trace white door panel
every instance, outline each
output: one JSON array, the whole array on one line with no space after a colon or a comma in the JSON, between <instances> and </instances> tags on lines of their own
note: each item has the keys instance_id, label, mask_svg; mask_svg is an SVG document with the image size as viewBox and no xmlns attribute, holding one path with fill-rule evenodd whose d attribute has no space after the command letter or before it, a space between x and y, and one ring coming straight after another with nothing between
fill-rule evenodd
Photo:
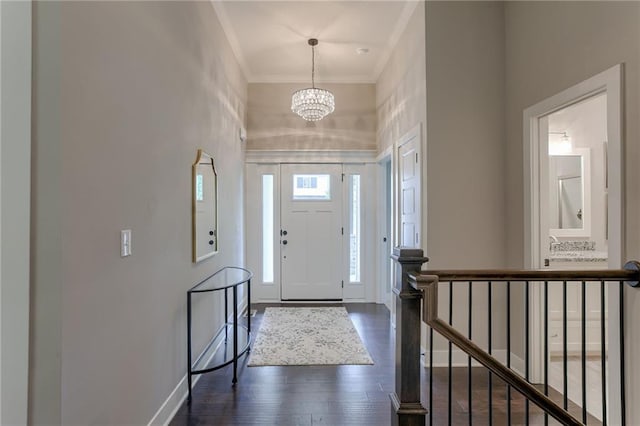
<instances>
[{"instance_id":1,"label":"white door panel","mask_svg":"<svg viewBox=\"0 0 640 426\"><path fill-rule=\"evenodd\" d=\"M417 127L416 131L410 133L401 143L398 149L400 185L399 191L400 195L400 242L402 246L409 247L420 247L420 186L421 182L420 165L420 133Z\"/></svg>"},{"instance_id":2,"label":"white door panel","mask_svg":"<svg viewBox=\"0 0 640 426\"><path fill-rule=\"evenodd\" d=\"M342 181L342 166L334 164L282 164L281 169L281 226L282 230L281 243L281 260L282 300L305 300L342 299ZM329 188L324 188L321 176L328 176Z\"/></svg>"},{"instance_id":3,"label":"white door panel","mask_svg":"<svg viewBox=\"0 0 640 426\"><path fill-rule=\"evenodd\" d=\"M410 215L415 213L415 188L411 187L412 188L407 188L403 189L402 197L403 203L403 212L402 210L403 215Z\"/></svg>"},{"instance_id":4,"label":"white door panel","mask_svg":"<svg viewBox=\"0 0 640 426\"><path fill-rule=\"evenodd\" d=\"M415 232L415 223L403 223L402 234L402 246L406 247L410 247L414 246L416 230Z\"/></svg>"}]
</instances>

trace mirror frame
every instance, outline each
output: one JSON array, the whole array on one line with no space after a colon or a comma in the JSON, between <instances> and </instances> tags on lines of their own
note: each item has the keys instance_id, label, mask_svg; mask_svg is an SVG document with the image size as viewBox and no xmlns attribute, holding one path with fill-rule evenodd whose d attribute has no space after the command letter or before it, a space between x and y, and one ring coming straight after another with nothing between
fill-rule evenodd
<instances>
[{"instance_id":1,"label":"mirror frame","mask_svg":"<svg viewBox=\"0 0 640 426\"><path fill-rule=\"evenodd\" d=\"M202 149L198 149L196 159L192 166L192 259L193 263L197 263L213 256L219 252L218 200L218 178L213 157ZM214 209L215 245L215 250L198 257L196 237L197 227L196 219L197 193L197 169L199 165L210 165L213 173L215 182L213 190L213 199L215 203Z\"/></svg>"},{"instance_id":2,"label":"mirror frame","mask_svg":"<svg viewBox=\"0 0 640 426\"><path fill-rule=\"evenodd\" d=\"M592 215L591 196L591 169L590 148L575 148L570 152L560 155L548 156L552 157L577 156L581 157L582 169L582 189L583 211L583 224L582 228L565 229L553 228L549 228L549 234L558 237L591 237L591 219Z\"/></svg>"}]
</instances>

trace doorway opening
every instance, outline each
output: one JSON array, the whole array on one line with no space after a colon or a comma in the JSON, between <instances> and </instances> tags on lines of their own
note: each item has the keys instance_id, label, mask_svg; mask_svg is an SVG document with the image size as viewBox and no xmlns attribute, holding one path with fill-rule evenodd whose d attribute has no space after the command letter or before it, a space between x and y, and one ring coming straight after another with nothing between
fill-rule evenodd
<instances>
[{"instance_id":1,"label":"doorway opening","mask_svg":"<svg viewBox=\"0 0 640 426\"><path fill-rule=\"evenodd\" d=\"M247 211L247 254L248 266L255 271L252 292L256 300L261 302L336 301L376 301L375 285L376 269L365 266L374 264L376 250L374 244L375 232L375 165L371 163L350 164L344 163L295 163L261 164L247 163L247 205L255 206Z\"/></svg>"},{"instance_id":2,"label":"doorway opening","mask_svg":"<svg viewBox=\"0 0 640 426\"><path fill-rule=\"evenodd\" d=\"M387 149L378 158L378 186L379 190L378 209L378 240L379 244L378 263L378 301L386 306L389 312L393 312L392 294L394 262L391 258L392 251L395 240L395 235L393 221L394 216L393 201L394 194L393 189L393 153L392 149Z\"/></svg>"},{"instance_id":3,"label":"doorway opening","mask_svg":"<svg viewBox=\"0 0 640 426\"><path fill-rule=\"evenodd\" d=\"M547 137L548 152L547 161L541 161L541 176L547 175L547 185L541 185L541 198L548 199L546 217L547 226L541 228L540 239L541 255L544 259L543 268L547 265L554 269L606 269L608 260L607 219L607 170L605 163L607 149L606 114L607 95L603 92L540 118L547 121L548 132L540 135L541 139ZM566 286L567 307L563 307L563 289L559 286L550 286L548 312L550 332L548 345L550 349L549 370L550 386L560 391L564 388L563 353L564 336L563 315L566 310L567 326L567 390L569 399L578 403L582 402L581 385L581 325L585 320L587 366L588 378L594 383L586 388L586 398L588 410L597 419L602 420L602 367L608 360L602 359L601 346L601 330L608 314L606 306L601 299L600 286L587 282L584 297L586 306L584 319L581 312L582 296L582 283L569 281Z\"/></svg>"},{"instance_id":4,"label":"doorway opening","mask_svg":"<svg viewBox=\"0 0 640 426\"><path fill-rule=\"evenodd\" d=\"M533 269L591 269L620 268L622 263L622 191L620 66L616 66L531 107L524 111L525 194L525 267ZM572 373L572 357L577 356L582 337L581 324L585 321L589 372L599 377L603 368L608 371L607 387L614 390L621 379L616 373L618 366L612 364L620 357L615 353L620 337L618 331L606 324L606 312L617 312L618 299L613 295L617 288L611 287L601 295L599 286L572 282L549 292L547 309L543 296L543 287L541 283L532 287L531 334L536 342L530 366L534 380L541 380L544 364L549 366L550 385L560 390L566 387L569 398L578 404L582 404L581 385ZM587 409L595 417L602 419L601 389L593 389L587 395ZM610 423L614 423L621 409L612 398L607 416ZM601 344L608 345L610 363L598 358ZM549 331L546 343L542 331L547 314ZM605 343L600 339L602 326L607 329ZM584 318L580 309L583 299L587 305ZM548 359L543 348L549 345Z\"/></svg>"}]
</instances>

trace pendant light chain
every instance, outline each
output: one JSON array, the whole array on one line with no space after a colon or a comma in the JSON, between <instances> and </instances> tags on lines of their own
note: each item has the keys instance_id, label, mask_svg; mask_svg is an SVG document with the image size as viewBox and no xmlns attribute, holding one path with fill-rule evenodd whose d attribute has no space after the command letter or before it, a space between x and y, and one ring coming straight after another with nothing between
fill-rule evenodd
<instances>
[{"instance_id":1,"label":"pendant light chain","mask_svg":"<svg viewBox=\"0 0 640 426\"><path fill-rule=\"evenodd\" d=\"M316 46L312 45L312 88L315 88L315 82L314 78L315 72L315 47Z\"/></svg>"}]
</instances>

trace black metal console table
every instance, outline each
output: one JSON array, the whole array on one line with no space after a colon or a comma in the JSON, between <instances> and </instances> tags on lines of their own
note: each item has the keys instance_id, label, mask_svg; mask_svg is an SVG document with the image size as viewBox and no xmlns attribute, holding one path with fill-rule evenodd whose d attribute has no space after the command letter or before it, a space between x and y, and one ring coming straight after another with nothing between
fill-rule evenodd
<instances>
[{"instance_id":1,"label":"black metal console table","mask_svg":"<svg viewBox=\"0 0 640 426\"><path fill-rule=\"evenodd\" d=\"M251 336L250 311L247 317L246 326L239 324L238 311L238 288L245 283L247 292L247 309L250 310L251 302L250 282L253 274L247 269L236 267L225 267L202 281L187 291L187 350L189 401L191 401L192 383L192 376L209 372L219 369L233 363L233 383L237 383L237 362L239 358L250 350ZM217 331L200 356L192 363L192 301L194 294L218 292L224 290L224 318L223 323ZM229 322L228 303L228 295L230 289L232 293L233 320ZM243 329L243 333L238 333L238 327Z\"/></svg>"}]
</instances>

